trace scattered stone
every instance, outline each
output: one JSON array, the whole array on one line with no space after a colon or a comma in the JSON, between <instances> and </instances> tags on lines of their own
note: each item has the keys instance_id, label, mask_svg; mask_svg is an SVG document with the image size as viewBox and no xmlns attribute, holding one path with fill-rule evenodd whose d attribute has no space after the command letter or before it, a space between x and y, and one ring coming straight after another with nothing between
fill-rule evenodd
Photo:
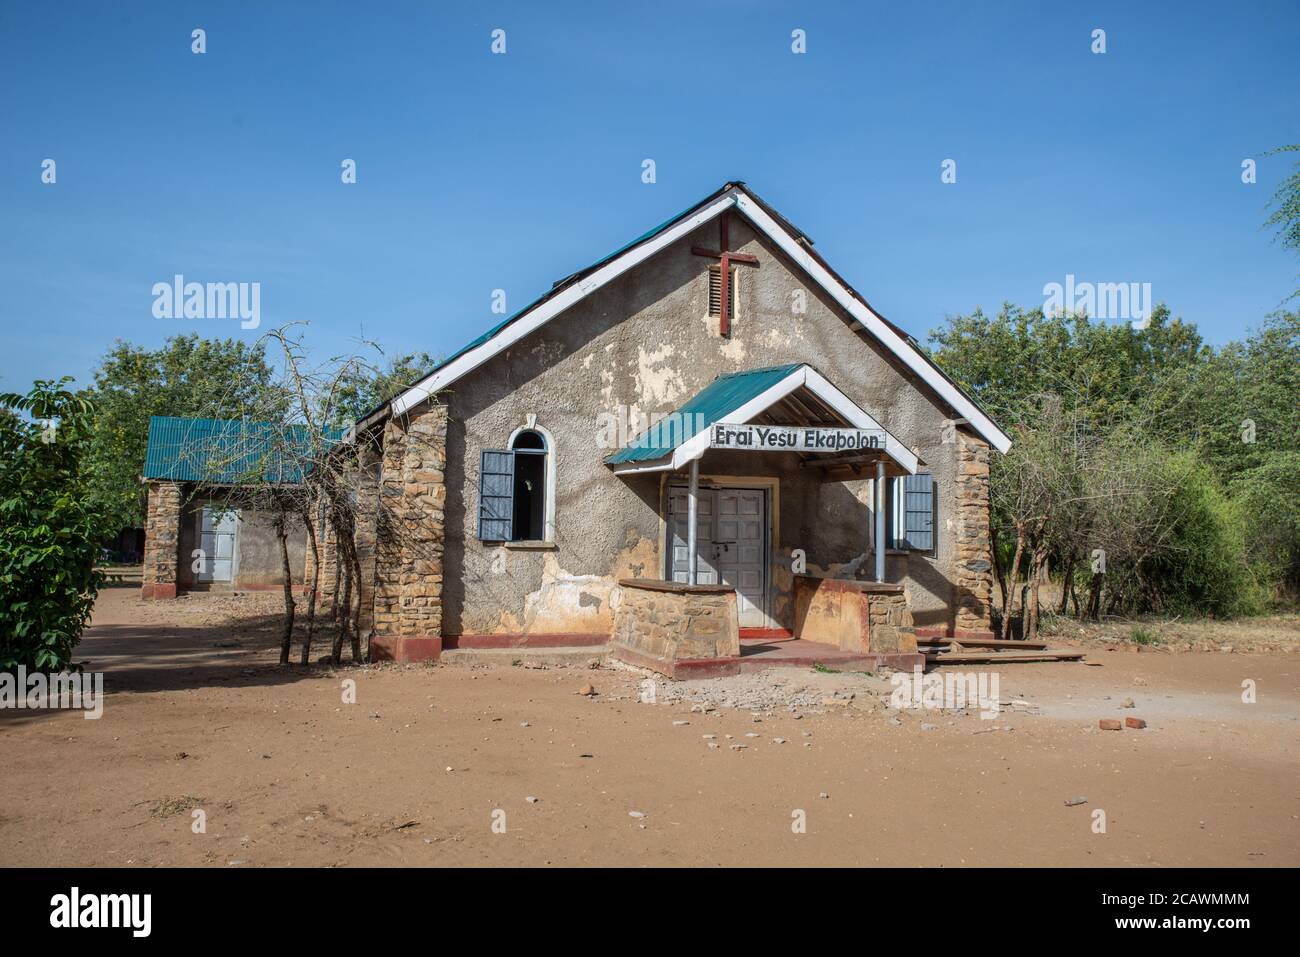
<instances>
[{"instance_id":1,"label":"scattered stone","mask_svg":"<svg viewBox=\"0 0 1300 957\"><path fill-rule=\"evenodd\" d=\"M747 745L739 743L730 745L730 750L737 751L747 749Z\"/></svg>"},{"instance_id":2,"label":"scattered stone","mask_svg":"<svg viewBox=\"0 0 1300 957\"><path fill-rule=\"evenodd\" d=\"M747 732L745 737L750 738L755 738L759 737L759 734L754 732Z\"/></svg>"},{"instance_id":3,"label":"scattered stone","mask_svg":"<svg viewBox=\"0 0 1300 957\"><path fill-rule=\"evenodd\" d=\"M1135 708L1135 704L1132 698L1126 698L1120 705L1121 708L1128 709Z\"/></svg>"},{"instance_id":4,"label":"scattered stone","mask_svg":"<svg viewBox=\"0 0 1300 957\"><path fill-rule=\"evenodd\" d=\"M706 740L716 740L717 735L713 733L706 733L701 736Z\"/></svg>"},{"instance_id":5,"label":"scattered stone","mask_svg":"<svg viewBox=\"0 0 1300 957\"><path fill-rule=\"evenodd\" d=\"M526 728L530 726L529 722L525 720L520 723L520 727L522 728Z\"/></svg>"},{"instance_id":6,"label":"scattered stone","mask_svg":"<svg viewBox=\"0 0 1300 957\"><path fill-rule=\"evenodd\" d=\"M928 731L937 730L938 726L933 724L927 723L922 723L919 728L923 731Z\"/></svg>"},{"instance_id":7,"label":"scattered stone","mask_svg":"<svg viewBox=\"0 0 1300 957\"><path fill-rule=\"evenodd\" d=\"M628 813L629 817L636 819L642 819L646 817L645 813L638 810L630 810Z\"/></svg>"},{"instance_id":8,"label":"scattered stone","mask_svg":"<svg viewBox=\"0 0 1300 957\"><path fill-rule=\"evenodd\" d=\"M1086 796L1077 796L1065 800L1064 804L1069 807L1078 806L1087 803L1088 800Z\"/></svg>"},{"instance_id":9,"label":"scattered stone","mask_svg":"<svg viewBox=\"0 0 1300 957\"><path fill-rule=\"evenodd\" d=\"M539 802L539 798L532 796L526 796L526 802L531 804L535 804Z\"/></svg>"},{"instance_id":10,"label":"scattered stone","mask_svg":"<svg viewBox=\"0 0 1300 957\"><path fill-rule=\"evenodd\" d=\"M577 693L582 696L592 697L596 695L596 692L594 688L591 684L584 684Z\"/></svg>"},{"instance_id":11,"label":"scattered stone","mask_svg":"<svg viewBox=\"0 0 1300 957\"><path fill-rule=\"evenodd\" d=\"M819 799L829 799L829 794L823 791L818 794Z\"/></svg>"},{"instance_id":12,"label":"scattered stone","mask_svg":"<svg viewBox=\"0 0 1300 957\"><path fill-rule=\"evenodd\" d=\"M1101 719L1099 722L1099 729L1105 731L1118 731L1122 730L1123 725L1118 719Z\"/></svg>"},{"instance_id":13,"label":"scattered stone","mask_svg":"<svg viewBox=\"0 0 1300 957\"><path fill-rule=\"evenodd\" d=\"M773 739L773 743L778 745L786 743L786 739L783 737L777 737Z\"/></svg>"},{"instance_id":14,"label":"scattered stone","mask_svg":"<svg viewBox=\"0 0 1300 957\"><path fill-rule=\"evenodd\" d=\"M896 726L901 726L902 722L897 716L889 718L888 724Z\"/></svg>"},{"instance_id":15,"label":"scattered stone","mask_svg":"<svg viewBox=\"0 0 1300 957\"><path fill-rule=\"evenodd\" d=\"M1133 717L1126 717L1124 722L1126 727L1134 729L1145 729L1147 726L1145 720Z\"/></svg>"},{"instance_id":16,"label":"scattered stone","mask_svg":"<svg viewBox=\"0 0 1300 957\"><path fill-rule=\"evenodd\" d=\"M673 726L676 727L689 725L690 722L687 720L683 720L679 719L672 722Z\"/></svg>"}]
</instances>

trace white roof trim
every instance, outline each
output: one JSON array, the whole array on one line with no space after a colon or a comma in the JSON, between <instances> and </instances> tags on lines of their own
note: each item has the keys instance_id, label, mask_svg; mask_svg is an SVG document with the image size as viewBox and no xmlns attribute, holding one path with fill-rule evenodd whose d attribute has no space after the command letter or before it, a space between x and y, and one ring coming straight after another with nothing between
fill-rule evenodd
<instances>
[{"instance_id":1,"label":"white roof trim","mask_svg":"<svg viewBox=\"0 0 1300 957\"><path fill-rule=\"evenodd\" d=\"M714 424L745 424L782 399L801 388L806 388L829 406L855 428L883 431L886 438L885 453L910 474L915 474L919 465L918 457L870 415L812 367L803 365ZM633 474L645 472L676 471L702 456L709 447L711 426L678 445L671 455L651 462L628 463L613 466L614 474Z\"/></svg>"},{"instance_id":2,"label":"white roof trim","mask_svg":"<svg viewBox=\"0 0 1300 957\"><path fill-rule=\"evenodd\" d=\"M492 358L582 299L733 206L815 280L845 311L954 408L976 431L1000 452L1007 452L1012 440L904 338L854 295L769 216L757 202L735 186L704 207L649 240L625 252L501 330L496 336L463 354L398 396L390 405L391 415L400 415Z\"/></svg>"},{"instance_id":3,"label":"white roof trim","mask_svg":"<svg viewBox=\"0 0 1300 957\"><path fill-rule=\"evenodd\" d=\"M591 293L607 284L669 245L684 237L725 210L735 205L738 191L733 188L708 205L648 241L629 250L504 328L498 335L467 352L419 382L393 400L391 407L392 415L400 415L515 343Z\"/></svg>"},{"instance_id":4,"label":"white roof trim","mask_svg":"<svg viewBox=\"0 0 1300 957\"><path fill-rule=\"evenodd\" d=\"M741 192L738 198L738 209L757 226L791 258L809 273L846 311L901 360L920 378L932 387L955 409L970 421L971 426L1000 452L1005 453L1011 444L1010 438L952 383L920 354L918 350L896 332L834 277L767 214L757 202Z\"/></svg>"}]
</instances>

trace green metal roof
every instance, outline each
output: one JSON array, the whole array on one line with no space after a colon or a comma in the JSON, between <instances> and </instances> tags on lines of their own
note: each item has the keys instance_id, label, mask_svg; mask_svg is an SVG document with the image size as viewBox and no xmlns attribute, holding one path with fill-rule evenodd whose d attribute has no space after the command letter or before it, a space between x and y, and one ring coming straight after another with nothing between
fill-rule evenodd
<instances>
[{"instance_id":1,"label":"green metal roof","mask_svg":"<svg viewBox=\"0 0 1300 957\"><path fill-rule=\"evenodd\" d=\"M656 460L668 456L684 441L708 428L785 378L802 366L801 362L727 374L716 379L677 410L643 432L621 449L606 458L606 463L612 465Z\"/></svg>"},{"instance_id":2,"label":"green metal roof","mask_svg":"<svg viewBox=\"0 0 1300 957\"><path fill-rule=\"evenodd\" d=\"M278 436L279 426L271 423L183 417L152 416L143 475L148 479L236 484L262 481L289 484L300 482L305 468L313 457L311 432L304 426L289 426L287 442ZM343 436L343 430L328 430L326 440L335 443Z\"/></svg>"}]
</instances>

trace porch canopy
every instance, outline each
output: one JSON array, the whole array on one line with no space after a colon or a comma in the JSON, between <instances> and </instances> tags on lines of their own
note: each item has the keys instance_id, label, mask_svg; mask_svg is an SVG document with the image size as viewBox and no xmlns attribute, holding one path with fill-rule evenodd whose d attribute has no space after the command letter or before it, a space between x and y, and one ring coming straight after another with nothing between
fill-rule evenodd
<instances>
[{"instance_id":1,"label":"porch canopy","mask_svg":"<svg viewBox=\"0 0 1300 957\"><path fill-rule=\"evenodd\" d=\"M616 474L677 471L696 461L710 448L756 451L783 451L797 455L807 464L841 470L883 461L889 474L916 474L918 457L871 416L810 365L798 363L721 375L674 412L668 413L605 460ZM778 428L766 431L725 429L728 425L773 426Z\"/></svg>"},{"instance_id":2,"label":"porch canopy","mask_svg":"<svg viewBox=\"0 0 1300 957\"><path fill-rule=\"evenodd\" d=\"M876 543L884 543L884 480L887 475L916 474L919 457L809 364L797 363L722 375L673 412L656 418L649 427L607 458L606 463L617 475L676 471L689 467L689 541L690 584L695 584L695 523L700 458L710 449L795 454L803 465L825 470L829 479L875 478ZM876 579L884 581L884 548L876 550Z\"/></svg>"}]
</instances>

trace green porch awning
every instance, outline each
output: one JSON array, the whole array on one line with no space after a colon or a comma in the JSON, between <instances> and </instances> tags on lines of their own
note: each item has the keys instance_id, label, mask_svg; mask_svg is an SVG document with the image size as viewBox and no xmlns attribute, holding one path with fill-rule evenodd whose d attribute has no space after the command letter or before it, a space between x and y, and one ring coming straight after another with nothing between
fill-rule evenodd
<instances>
[{"instance_id":1,"label":"green porch awning","mask_svg":"<svg viewBox=\"0 0 1300 957\"><path fill-rule=\"evenodd\" d=\"M885 436L884 454L908 474L916 473L918 457L815 369L805 363L793 363L721 375L674 412L653 416L651 425L604 460L616 473L674 470L701 456L709 446L711 427L716 423L739 424L762 421L772 424L790 424L877 430Z\"/></svg>"}]
</instances>

